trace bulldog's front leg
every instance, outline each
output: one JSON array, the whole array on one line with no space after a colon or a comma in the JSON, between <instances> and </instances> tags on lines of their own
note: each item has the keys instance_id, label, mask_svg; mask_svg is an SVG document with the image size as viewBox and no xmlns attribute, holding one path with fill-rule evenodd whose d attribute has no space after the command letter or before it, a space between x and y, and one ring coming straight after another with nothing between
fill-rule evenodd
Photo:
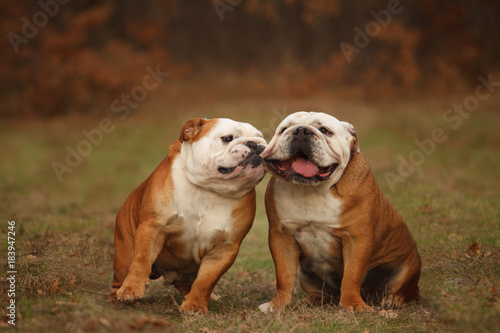
<instances>
[{"instance_id":1,"label":"bulldog's front leg","mask_svg":"<svg viewBox=\"0 0 500 333\"><path fill-rule=\"evenodd\" d=\"M234 262L238 253L239 248L239 244L233 244L226 242L215 247L203 257L197 276L191 287L190 292L186 295L184 300L180 307L181 312L186 313L208 313L208 301L213 290L221 276L229 269Z\"/></svg>"},{"instance_id":2,"label":"bulldog's front leg","mask_svg":"<svg viewBox=\"0 0 500 333\"><path fill-rule=\"evenodd\" d=\"M259 309L263 312L273 312L275 308L281 310L291 302L295 285L300 252L297 244L293 236L282 226L281 230L277 230L271 229L269 232L269 244L272 256L274 261L276 274L276 291L273 298L270 302L259 305Z\"/></svg>"},{"instance_id":3,"label":"bulldog's front leg","mask_svg":"<svg viewBox=\"0 0 500 333\"><path fill-rule=\"evenodd\" d=\"M134 243L134 254L126 277L122 285L116 295L118 301L133 301L144 297L146 290L149 285L152 265L159 254L166 240L167 235L162 226L156 223L152 223L142 222L139 226L136 232Z\"/></svg>"},{"instance_id":4,"label":"bulldog's front leg","mask_svg":"<svg viewBox=\"0 0 500 333\"><path fill-rule=\"evenodd\" d=\"M346 311L374 311L362 300L360 292L363 280L366 274L373 247L373 241L367 236L356 236L346 233L341 237L342 243L342 249L344 264L344 272L341 284L341 293L340 304Z\"/></svg>"}]
</instances>

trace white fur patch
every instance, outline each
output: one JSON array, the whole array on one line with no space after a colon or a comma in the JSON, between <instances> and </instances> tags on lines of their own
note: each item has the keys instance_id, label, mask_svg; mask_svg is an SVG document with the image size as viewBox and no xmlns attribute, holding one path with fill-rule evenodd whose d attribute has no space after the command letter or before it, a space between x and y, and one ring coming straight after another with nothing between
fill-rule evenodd
<instances>
[{"instance_id":1,"label":"white fur patch","mask_svg":"<svg viewBox=\"0 0 500 333\"><path fill-rule=\"evenodd\" d=\"M265 148L267 144L262 135L258 130L249 124L237 122L232 120L219 118L209 132L195 142L183 142L179 157L183 163L184 173L191 183L210 190L233 198L237 197L241 198L257 185L264 175L265 171L264 165L253 168L248 165L244 168L238 166L250 155L251 151L245 144L250 141ZM226 168L235 168L233 172L224 175L219 171L219 167ZM232 137L232 142L223 142L222 137Z\"/></svg>"},{"instance_id":2,"label":"white fur patch","mask_svg":"<svg viewBox=\"0 0 500 333\"><path fill-rule=\"evenodd\" d=\"M180 158L174 160L172 173L175 195L174 204L178 217L183 220L184 228L183 240L185 244L186 253L179 255L186 259L194 259L197 264L201 262L200 253L207 253L210 249L212 237L219 231L225 231L230 232L231 222L231 214L238 202L237 200L209 191L193 184L186 178Z\"/></svg>"},{"instance_id":3,"label":"white fur patch","mask_svg":"<svg viewBox=\"0 0 500 333\"><path fill-rule=\"evenodd\" d=\"M275 198L277 207L277 211L283 224L292 231L305 226L311 226L321 228L339 228L338 218L341 212L341 201L337 199L328 191L325 193L314 186L300 186L277 179L275 185L275 190L280 196Z\"/></svg>"},{"instance_id":4,"label":"white fur patch","mask_svg":"<svg viewBox=\"0 0 500 333\"><path fill-rule=\"evenodd\" d=\"M324 193L313 186L299 186L279 180L275 182L275 189L279 196L275 198L278 214L283 224L290 232L303 249L307 249L308 252L317 265L327 264L332 259L330 253L332 243L337 243L338 239L332 235L332 228L336 228L340 227L338 219L341 212L341 201L333 196L329 191Z\"/></svg>"},{"instance_id":5,"label":"white fur patch","mask_svg":"<svg viewBox=\"0 0 500 333\"><path fill-rule=\"evenodd\" d=\"M306 112L302 111L291 114L284 119L277 128L275 134L264 151L260 156L266 159L282 161L292 158L292 153L291 146L295 136L295 131L300 127L306 127L313 135L313 144L310 144L311 151L308 157L318 166L327 167L335 163L339 164L328 180L321 183L328 189L338 181L341 177L345 168L349 162L351 142L356 138L347 130L352 127L351 131L354 131L354 126L345 122L341 122L333 116L319 112ZM324 134L320 131L323 129L329 130L330 134Z\"/></svg>"},{"instance_id":6,"label":"white fur patch","mask_svg":"<svg viewBox=\"0 0 500 333\"><path fill-rule=\"evenodd\" d=\"M266 303L259 305L259 307L258 307L260 311L264 313L268 313L268 312L272 313L274 309L271 307L270 303Z\"/></svg>"}]
</instances>

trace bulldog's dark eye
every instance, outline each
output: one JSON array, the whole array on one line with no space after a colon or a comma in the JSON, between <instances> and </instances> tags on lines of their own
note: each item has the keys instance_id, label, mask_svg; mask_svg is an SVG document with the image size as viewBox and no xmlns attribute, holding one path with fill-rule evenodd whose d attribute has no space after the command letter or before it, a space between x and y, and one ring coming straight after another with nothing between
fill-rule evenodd
<instances>
[{"instance_id":1,"label":"bulldog's dark eye","mask_svg":"<svg viewBox=\"0 0 500 333\"><path fill-rule=\"evenodd\" d=\"M234 139L232 135L227 135L229 136L225 136L221 137L221 139L224 143L228 143L232 141L234 140L232 139Z\"/></svg>"},{"instance_id":2,"label":"bulldog's dark eye","mask_svg":"<svg viewBox=\"0 0 500 333\"><path fill-rule=\"evenodd\" d=\"M330 136L332 135L332 131L331 133L327 128L323 127L322 127L319 129L321 133L325 135Z\"/></svg>"},{"instance_id":3,"label":"bulldog's dark eye","mask_svg":"<svg viewBox=\"0 0 500 333\"><path fill-rule=\"evenodd\" d=\"M288 127L284 127L280 132L280 134L281 134L288 129L286 128Z\"/></svg>"}]
</instances>

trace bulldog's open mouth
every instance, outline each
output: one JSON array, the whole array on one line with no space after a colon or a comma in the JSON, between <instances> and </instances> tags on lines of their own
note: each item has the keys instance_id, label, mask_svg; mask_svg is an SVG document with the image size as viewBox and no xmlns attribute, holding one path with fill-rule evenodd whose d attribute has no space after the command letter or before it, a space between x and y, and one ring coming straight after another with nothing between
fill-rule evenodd
<instances>
[{"instance_id":1,"label":"bulldog's open mouth","mask_svg":"<svg viewBox=\"0 0 500 333\"><path fill-rule=\"evenodd\" d=\"M317 181L323 181L329 179L339 164L338 162L326 167L319 166L314 163L301 151L298 151L291 159L281 161L277 160L265 160L266 164L278 175L282 177L286 180L288 180L292 177L297 176L305 178L308 180Z\"/></svg>"}]
</instances>

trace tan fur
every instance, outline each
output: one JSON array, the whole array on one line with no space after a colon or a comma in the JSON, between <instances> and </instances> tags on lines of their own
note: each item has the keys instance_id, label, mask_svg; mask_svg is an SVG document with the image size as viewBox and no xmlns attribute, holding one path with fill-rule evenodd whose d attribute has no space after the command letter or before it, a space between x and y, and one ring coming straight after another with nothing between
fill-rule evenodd
<instances>
[{"instance_id":1,"label":"tan fur","mask_svg":"<svg viewBox=\"0 0 500 333\"><path fill-rule=\"evenodd\" d=\"M276 204L280 199L280 193L275 192L276 177L272 178L268 185L266 195L266 210L269 221L269 244L275 264L277 280L277 291L269 306L273 308L282 308L290 303L299 265L299 278L302 286L313 301L328 301L340 295L340 304L347 310L371 310L360 295L381 299L384 306L402 306L411 301L419 298L418 282L420 274L421 263L416 246L399 214L382 194L377 185L368 162L362 154L356 153L357 145L351 145L352 152L350 160L341 178L330 190L334 197L342 201L342 210L338 221L340 227L331 229L331 233L337 241L330 244L330 268L327 277L321 276L312 268L314 263L308 259L307 250L302 252L294 238L282 223L276 209Z\"/></svg>"},{"instance_id":2,"label":"tan fur","mask_svg":"<svg viewBox=\"0 0 500 333\"><path fill-rule=\"evenodd\" d=\"M242 198L234 200L231 216L230 227L224 231L217 232L210 239L210 249L199 254L200 264L186 255L187 249L183 239L186 225L181 217L177 216L174 206L174 196L175 190L173 182L172 165L180 153L182 141L196 142L199 136L209 131L216 122L213 120L196 119L186 122L182 128L180 138L170 145L168 155L148 178L130 194L117 215L114 242L115 242L114 273L111 292L121 301L129 301L144 297L145 292L151 278L157 278L163 275L166 283L171 283L186 297L180 308L184 312L207 312L207 304L212 291L219 279L233 263L238 252L240 244L252 225L255 214L255 188ZM164 216L169 216L167 221ZM161 205L157 205L160 199Z\"/></svg>"},{"instance_id":3,"label":"tan fur","mask_svg":"<svg viewBox=\"0 0 500 333\"><path fill-rule=\"evenodd\" d=\"M222 275L227 271L234 262L238 253L241 242L250 229L252 225L255 214L256 203L254 189L240 201L239 206L232 212L232 225L233 229L231 234L218 234L212 238L213 249L209 253L205 254L198 271L198 276L192 285L190 292L186 295L185 300L181 306L181 310L185 312L201 312L206 313L208 301L213 289Z\"/></svg>"}]
</instances>

